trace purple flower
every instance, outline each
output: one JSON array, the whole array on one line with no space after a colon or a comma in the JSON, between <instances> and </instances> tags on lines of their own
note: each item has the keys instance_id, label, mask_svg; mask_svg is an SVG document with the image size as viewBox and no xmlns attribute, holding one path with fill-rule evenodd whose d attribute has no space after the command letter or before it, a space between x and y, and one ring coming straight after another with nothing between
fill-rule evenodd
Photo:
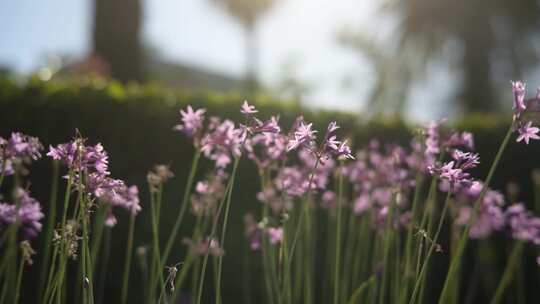
<instances>
[{"instance_id":1,"label":"purple flower","mask_svg":"<svg viewBox=\"0 0 540 304\"><path fill-rule=\"evenodd\" d=\"M117 219L112 212L109 212L106 217L105 222L104 221L105 226L112 228L113 227L117 224Z\"/></svg>"},{"instance_id":2,"label":"purple flower","mask_svg":"<svg viewBox=\"0 0 540 304\"><path fill-rule=\"evenodd\" d=\"M208 133L201 139L201 150L206 157L215 161L216 167L223 168L227 166L231 161L233 156L239 157L241 154L241 147L245 140L245 133L240 129L236 129L234 124L231 120L226 120L222 122L217 118L212 118Z\"/></svg>"},{"instance_id":3,"label":"purple flower","mask_svg":"<svg viewBox=\"0 0 540 304\"><path fill-rule=\"evenodd\" d=\"M362 195L361 195L355 200L354 205L354 212L356 215L360 215L370 208L370 200L368 195L364 194Z\"/></svg>"},{"instance_id":4,"label":"purple flower","mask_svg":"<svg viewBox=\"0 0 540 304\"><path fill-rule=\"evenodd\" d=\"M510 227L512 232L512 236L516 239L533 243L540 246L540 218L533 216L522 204L518 203L510 206L506 211L507 221Z\"/></svg>"},{"instance_id":5,"label":"purple flower","mask_svg":"<svg viewBox=\"0 0 540 304\"><path fill-rule=\"evenodd\" d=\"M0 203L0 227L3 228L18 221L25 239L34 239L42 229L42 225L40 221L44 216L42 212L40 203L35 199L31 197L27 191L21 188L17 188L15 191L15 199L19 202L16 204Z\"/></svg>"},{"instance_id":6,"label":"purple flower","mask_svg":"<svg viewBox=\"0 0 540 304\"><path fill-rule=\"evenodd\" d=\"M526 144L529 144L529 140L532 139L540 139L540 138L537 134L540 130L539 128L535 127L532 126L532 122L530 121L525 124L522 124L518 129L519 136L518 136L516 141L518 142L525 141Z\"/></svg>"},{"instance_id":7,"label":"purple flower","mask_svg":"<svg viewBox=\"0 0 540 304\"><path fill-rule=\"evenodd\" d=\"M44 149L38 138L25 135L18 132L13 132L7 140L1 137L0 138L0 173L7 175L12 175L16 167L13 165L17 164L30 163L31 161L39 159L41 156L40 150Z\"/></svg>"},{"instance_id":8,"label":"purple flower","mask_svg":"<svg viewBox=\"0 0 540 304\"><path fill-rule=\"evenodd\" d=\"M29 159L36 160L41 157L40 151L44 148L43 147L38 138L25 135L21 133L17 132L13 132L8 140L4 141L6 146L2 149L5 158L10 158Z\"/></svg>"},{"instance_id":9,"label":"purple flower","mask_svg":"<svg viewBox=\"0 0 540 304\"><path fill-rule=\"evenodd\" d=\"M108 168L108 156L102 145L99 143L94 146L84 146L84 139L77 138L70 142L57 145L56 147L50 146L49 151L46 155L56 160L62 161L69 169L76 173L78 173L86 171L90 173L95 172L99 173L101 175L109 175Z\"/></svg>"},{"instance_id":10,"label":"purple flower","mask_svg":"<svg viewBox=\"0 0 540 304\"><path fill-rule=\"evenodd\" d=\"M219 168L213 174L209 174L207 180L199 181L196 185L196 193L192 195L191 200L192 210L195 215L207 214L213 214L215 209L225 193L225 184L229 176Z\"/></svg>"},{"instance_id":11,"label":"purple flower","mask_svg":"<svg viewBox=\"0 0 540 304\"><path fill-rule=\"evenodd\" d=\"M241 108L240 112L245 115L250 115L258 112L255 108L255 106L249 105L250 104L246 101L244 101L241 107Z\"/></svg>"},{"instance_id":12,"label":"purple flower","mask_svg":"<svg viewBox=\"0 0 540 304\"><path fill-rule=\"evenodd\" d=\"M189 247L190 252L195 256L202 256L208 253L213 256L221 256L224 254L224 250L220 246L218 241L214 239L208 239L208 238L203 241L199 240L198 241L194 241L188 238L184 238L182 242Z\"/></svg>"},{"instance_id":13,"label":"purple flower","mask_svg":"<svg viewBox=\"0 0 540 304\"><path fill-rule=\"evenodd\" d=\"M518 81L512 81L511 84L512 84L513 102L513 108L516 116L519 117L522 112L525 111L526 108L524 100L526 92L526 85L524 82Z\"/></svg>"},{"instance_id":14,"label":"purple flower","mask_svg":"<svg viewBox=\"0 0 540 304\"><path fill-rule=\"evenodd\" d=\"M183 132L188 136L194 136L197 132L201 130L203 126L204 116L206 109L197 109L195 112L189 104L184 112L184 110L180 110L181 120L181 124L177 125L172 129Z\"/></svg>"},{"instance_id":15,"label":"purple flower","mask_svg":"<svg viewBox=\"0 0 540 304\"><path fill-rule=\"evenodd\" d=\"M295 130L292 138L290 138L287 147L287 151L290 151L296 149L301 146L305 145L310 146L312 145L315 138L315 134L317 131L312 130L312 123L307 124L303 121L300 121L300 123L296 130Z\"/></svg>"},{"instance_id":16,"label":"purple flower","mask_svg":"<svg viewBox=\"0 0 540 304\"><path fill-rule=\"evenodd\" d=\"M457 132L453 132L450 136L445 142L445 146L450 147L463 147L469 150L473 150L474 148L474 137L472 133L468 132L463 132L461 133Z\"/></svg>"},{"instance_id":17,"label":"purple flower","mask_svg":"<svg viewBox=\"0 0 540 304\"><path fill-rule=\"evenodd\" d=\"M465 171L476 167L479 163L479 159L478 154L467 152L463 152L457 149L452 152L452 156L455 160L445 163L441 167L433 166L428 167L429 172L433 175L439 175L441 179L445 180L449 182L451 186L456 187L467 187L471 185L473 181L470 178L470 174ZM453 188L453 192L457 191Z\"/></svg>"},{"instance_id":18,"label":"purple flower","mask_svg":"<svg viewBox=\"0 0 540 304\"><path fill-rule=\"evenodd\" d=\"M275 245L281 243L283 239L283 228L281 227L273 228L275 227L269 227L267 230L267 232L270 238L269 240L271 244Z\"/></svg>"}]
</instances>

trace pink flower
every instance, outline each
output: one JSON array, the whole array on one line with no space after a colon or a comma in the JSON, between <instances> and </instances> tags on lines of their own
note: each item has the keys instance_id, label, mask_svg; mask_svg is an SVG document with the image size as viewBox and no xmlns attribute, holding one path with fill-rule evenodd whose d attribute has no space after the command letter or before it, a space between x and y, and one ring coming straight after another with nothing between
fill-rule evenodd
<instances>
[{"instance_id":1,"label":"pink flower","mask_svg":"<svg viewBox=\"0 0 540 304\"><path fill-rule=\"evenodd\" d=\"M530 121L525 124L519 127L518 130L519 135L516 141L518 142L525 141L526 144L529 144L529 140L532 139L540 139L540 138L537 134L540 130L539 128L535 127L532 126L532 122Z\"/></svg>"},{"instance_id":2,"label":"pink flower","mask_svg":"<svg viewBox=\"0 0 540 304\"><path fill-rule=\"evenodd\" d=\"M270 238L270 240L269 240L271 244L275 245L282 242L283 238L283 228L281 227L276 228L272 227L271 227L267 229L267 232Z\"/></svg>"},{"instance_id":3,"label":"pink flower","mask_svg":"<svg viewBox=\"0 0 540 304\"><path fill-rule=\"evenodd\" d=\"M512 81L511 84L512 84L513 102L513 108L515 112L516 116L519 116L526 108L524 101L525 96L526 92L525 90L527 85L523 82L519 81Z\"/></svg>"},{"instance_id":4,"label":"pink flower","mask_svg":"<svg viewBox=\"0 0 540 304\"><path fill-rule=\"evenodd\" d=\"M249 115L259 112L255 109L255 106L249 105L250 104L246 101L244 101L241 107L241 109L240 111L242 114Z\"/></svg>"},{"instance_id":5,"label":"pink flower","mask_svg":"<svg viewBox=\"0 0 540 304\"><path fill-rule=\"evenodd\" d=\"M301 121L298 127L295 131L292 138L290 138L287 147L287 151L293 150L303 145L310 145L315 138L315 134L317 131L312 130L312 123L307 124L303 121Z\"/></svg>"},{"instance_id":6,"label":"pink flower","mask_svg":"<svg viewBox=\"0 0 540 304\"><path fill-rule=\"evenodd\" d=\"M205 109L197 109L195 112L192 107L188 105L186 110L180 110L182 124L176 125L173 129L177 131L183 131L187 136L192 136L200 130L202 129L203 125Z\"/></svg>"}]
</instances>

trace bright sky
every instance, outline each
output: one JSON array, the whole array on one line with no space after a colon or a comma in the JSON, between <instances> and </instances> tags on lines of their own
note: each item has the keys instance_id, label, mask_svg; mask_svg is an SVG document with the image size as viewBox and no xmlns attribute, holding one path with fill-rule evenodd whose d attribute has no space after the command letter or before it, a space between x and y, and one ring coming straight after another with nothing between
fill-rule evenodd
<instances>
[{"instance_id":1,"label":"bright sky","mask_svg":"<svg viewBox=\"0 0 540 304\"><path fill-rule=\"evenodd\" d=\"M293 62L297 68L297 78L311 85L312 93L306 98L315 105L332 108L361 111L372 81L369 62L338 45L336 41L336 32L345 25L370 31L377 35L384 27L377 12L377 0L278 0L278 4L265 17L260 25L259 36L261 54L259 75L267 86L276 86L286 64ZM166 58L202 66L206 68L240 76L244 68L244 37L241 27L210 0L142 0L144 7L143 39L160 50ZM6 65L22 73L34 70L43 63L46 54L67 54L73 57L85 56L91 46L92 0L42 0L38 8L34 0L0 1L0 65ZM422 120L435 116L436 110L418 112L412 112L407 115ZM413 94L416 104L422 104L430 98L421 90L415 90ZM344 79L352 75L355 81L355 88L344 87ZM436 83L447 80L434 70L431 82ZM433 109L433 103L429 101L427 109Z\"/></svg>"}]
</instances>

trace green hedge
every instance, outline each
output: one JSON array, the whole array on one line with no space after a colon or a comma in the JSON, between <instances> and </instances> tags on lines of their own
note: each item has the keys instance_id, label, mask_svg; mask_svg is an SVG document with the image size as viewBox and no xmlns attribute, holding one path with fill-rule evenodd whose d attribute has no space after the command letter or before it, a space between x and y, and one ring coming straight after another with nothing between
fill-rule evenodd
<instances>
[{"instance_id":1,"label":"green hedge","mask_svg":"<svg viewBox=\"0 0 540 304\"><path fill-rule=\"evenodd\" d=\"M109 153L112 175L140 186L143 210L148 201L145 180L146 172L156 163L170 164L176 177L167 185L163 207L164 215L161 221L162 232L166 232L173 222L183 189L193 150L189 141L182 135L171 130L178 121L178 110L188 104L207 108L210 115L218 115L241 121L239 106L243 100L242 96L233 94L224 95L212 93L194 94L166 89L155 85L141 86L134 85L122 86L117 83L90 79L67 83L46 83L36 80L32 80L22 85L8 79L0 79L0 136L6 136L12 131L20 131L40 138L45 145L68 141L73 135L76 128L92 143L101 142ZM352 138L356 147L364 145L373 137L385 142L406 144L410 138L411 127L400 119L378 118L363 121L359 115L327 111L314 111L290 102L284 102L265 96L258 96L255 102L263 117L279 112L286 127L298 115L303 115L321 129L331 120L337 120L342 126L342 131ZM232 303L241 298L241 281L237 273L241 266L244 246L242 216L246 210L257 210L259 204L254 197L258 182L255 171L251 163L243 161L240 166L237 188L243 191L235 191L224 268L224 289L225 303ZM530 172L533 168L540 167L540 143L533 143L528 147L521 144L511 144L507 151L495 178L494 185L503 190L506 181L514 181L521 185L523 198L532 202ZM457 128L469 130L475 134L477 146L482 160L478 175L483 177L512 117L477 116L469 117L455 124ZM49 160L42 160L32 166L32 192L45 203L49 193L50 165ZM115 229L111 261L123 261L126 215L119 217L119 225ZM150 240L150 228L147 211L138 218L136 246L148 244ZM108 290L119 290L122 263L113 263L108 276ZM184 249L179 240L173 254L177 258L182 258ZM141 283L138 275L132 275L131 290L138 290L137 285ZM189 234L191 223L187 221L181 236ZM130 303L136 303L138 298L133 296ZM203 167L208 169L210 164L206 162Z\"/></svg>"}]
</instances>

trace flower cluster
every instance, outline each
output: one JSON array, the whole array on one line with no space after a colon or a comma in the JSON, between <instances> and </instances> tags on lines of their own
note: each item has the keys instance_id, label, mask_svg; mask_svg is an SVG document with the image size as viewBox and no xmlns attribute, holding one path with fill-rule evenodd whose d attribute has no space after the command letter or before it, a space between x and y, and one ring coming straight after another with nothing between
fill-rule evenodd
<instances>
[{"instance_id":1,"label":"flower cluster","mask_svg":"<svg viewBox=\"0 0 540 304\"><path fill-rule=\"evenodd\" d=\"M347 143L347 140L339 141L335 135L335 131L340 128L336 122L330 122L328 126L322 142L318 148L315 140L317 131L312 130L312 123L306 123L301 116L297 119L296 126L288 142L287 150L290 151L303 148L306 150L310 151L322 160L331 158L333 156L339 158L354 159L351 153L351 150Z\"/></svg>"},{"instance_id":2,"label":"flower cluster","mask_svg":"<svg viewBox=\"0 0 540 304\"><path fill-rule=\"evenodd\" d=\"M22 171L22 173L26 173L23 169L22 165L38 159L42 156L40 152L43 148L43 147L38 138L29 136L18 132L13 132L9 138L7 139L0 137L0 173L7 176L12 175L17 165Z\"/></svg>"},{"instance_id":3,"label":"flower cluster","mask_svg":"<svg viewBox=\"0 0 540 304\"><path fill-rule=\"evenodd\" d=\"M201 109L193 110L192 106L187 106L186 110L180 110L180 116L181 124L175 125L174 130L183 132L185 134L190 137L194 136L202 130L203 126L204 119L204 115L206 111L205 109Z\"/></svg>"},{"instance_id":4,"label":"flower cluster","mask_svg":"<svg viewBox=\"0 0 540 304\"><path fill-rule=\"evenodd\" d=\"M27 239L31 239L36 237L42 228L41 219L45 216L42 212L40 203L25 190L21 188L16 188L14 197L16 202L12 204L6 203L0 203L0 230L4 230L8 226L12 224L18 223L23 233L23 237Z\"/></svg>"},{"instance_id":5,"label":"flower cluster","mask_svg":"<svg viewBox=\"0 0 540 304\"><path fill-rule=\"evenodd\" d=\"M195 194L192 195L191 200L192 212L196 215L213 215L219 202L225 194L225 183L227 182L228 174L221 170L217 170L215 173L208 176L207 180L199 181L196 185L195 190Z\"/></svg>"},{"instance_id":6,"label":"flower cluster","mask_svg":"<svg viewBox=\"0 0 540 304\"><path fill-rule=\"evenodd\" d=\"M474 221L471 226L469 233L469 237L476 239L485 239L495 232L500 231L505 227L506 223L503 208L505 204L504 196L500 192L488 189L484 195L479 207ZM456 215L455 223L460 226L465 226L470 221L474 208L474 204L478 199L483 187L483 182L475 181L466 187L458 187L454 190L456 198L456 203L453 207ZM444 189L448 186L442 186Z\"/></svg>"},{"instance_id":7,"label":"flower cluster","mask_svg":"<svg viewBox=\"0 0 540 304\"><path fill-rule=\"evenodd\" d=\"M540 100L540 88L537 93L534 99L529 100L525 100L526 94L526 83L519 81L511 82L512 86L513 100L513 105L515 126L518 136L516 141L519 142L524 141L527 145L531 139L540 139L538 132L540 132L540 129L534 126L532 121L527 121L524 114L528 109L528 105L536 101Z\"/></svg>"},{"instance_id":8,"label":"flower cluster","mask_svg":"<svg viewBox=\"0 0 540 304\"><path fill-rule=\"evenodd\" d=\"M524 241L530 242L536 245L540 245L540 218L534 216L531 212L526 209L524 205L520 203L516 203L508 207L505 214L507 219L507 221L512 233L512 236L516 239Z\"/></svg>"},{"instance_id":9,"label":"flower cluster","mask_svg":"<svg viewBox=\"0 0 540 304\"><path fill-rule=\"evenodd\" d=\"M208 158L215 162L216 167L220 168L224 168L231 163L233 157L237 157L241 156L241 150L245 137L245 132L238 128L236 128L234 122L227 120L222 121L216 117L211 117L210 120L207 131L201 141L201 152Z\"/></svg>"},{"instance_id":10,"label":"flower cluster","mask_svg":"<svg viewBox=\"0 0 540 304\"><path fill-rule=\"evenodd\" d=\"M345 170L346 175L353 186L354 192L354 200L352 209L357 215L361 215L367 212L372 212L375 223L378 226L385 222L389 209L391 203L395 202L400 212L396 212L394 220L396 224L405 224L410 215L405 209L408 205L408 194L414 185L414 176L412 176L408 162L409 157L405 149L394 145L389 145L381 149L380 144L376 141L372 141L367 149L358 151L356 160L348 165Z\"/></svg>"},{"instance_id":11,"label":"flower cluster","mask_svg":"<svg viewBox=\"0 0 540 304\"><path fill-rule=\"evenodd\" d=\"M191 255L196 256L203 256L207 254L207 253L211 255L216 257L224 255L224 250L220 246L219 242L215 239L211 239L207 238L203 240L198 241L194 241L188 238L185 238L182 240L183 244L187 245L189 249Z\"/></svg>"},{"instance_id":12,"label":"flower cluster","mask_svg":"<svg viewBox=\"0 0 540 304\"><path fill-rule=\"evenodd\" d=\"M152 192L157 192L161 186L167 182L170 178L174 177L173 173L170 169L168 165L155 165L152 171L148 172L147 175L147 182L150 188L151 193Z\"/></svg>"},{"instance_id":13,"label":"flower cluster","mask_svg":"<svg viewBox=\"0 0 540 304\"><path fill-rule=\"evenodd\" d=\"M127 186L124 181L117 179L111 178L108 169L108 155L101 144L97 144L93 146L85 145L85 140L79 137L70 142L61 144L55 147L51 146L47 155L56 160L60 161L68 167L70 174L66 177L72 179L74 185L78 186L78 191L82 191L98 199L103 203L107 203L114 207L120 207L127 210L133 214L137 214L141 210L139 196L139 192L137 186ZM113 226L117 223L113 214L109 213L106 220L106 225Z\"/></svg>"},{"instance_id":14,"label":"flower cluster","mask_svg":"<svg viewBox=\"0 0 540 304\"><path fill-rule=\"evenodd\" d=\"M245 236L250 240L250 250L257 250L261 249L262 243L262 238L264 234L268 239L269 244L274 245L279 245L283 242L284 232L283 227L279 226L274 227L268 225L268 219L266 218L258 223L255 221L254 217L251 213L247 213L244 217Z\"/></svg>"}]
</instances>

